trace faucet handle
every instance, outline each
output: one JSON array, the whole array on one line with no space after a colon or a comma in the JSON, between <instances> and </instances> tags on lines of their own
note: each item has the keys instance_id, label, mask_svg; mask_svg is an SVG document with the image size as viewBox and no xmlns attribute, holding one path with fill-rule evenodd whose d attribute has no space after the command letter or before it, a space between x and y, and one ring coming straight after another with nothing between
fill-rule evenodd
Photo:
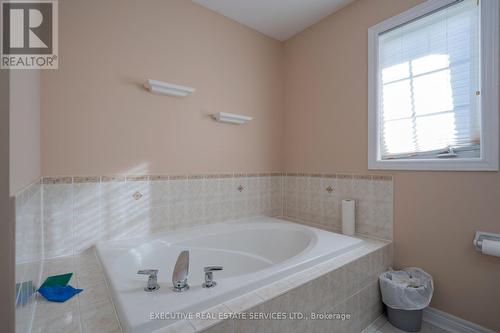
<instances>
[{"instance_id":1,"label":"faucet handle","mask_svg":"<svg viewBox=\"0 0 500 333\"><path fill-rule=\"evenodd\" d=\"M223 267L221 266L206 266L208 267L204 267L204 272L208 272L219 271L223 270Z\"/></svg>"},{"instance_id":2,"label":"faucet handle","mask_svg":"<svg viewBox=\"0 0 500 333\"><path fill-rule=\"evenodd\" d=\"M219 271L223 270L223 267L221 266L206 266L208 267L204 267L205 278L205 282L202 285L203 288L210 288L215 287L217 283L213 280L213 272L215 271Z\"/></svg>"},{"instance_id":3,"label":"faucet handle","mask_svg":"<svg viewBox=\"0 0 500 333\"><path fill-rule=\"evenodd\" d=\"M155 269L150 269L146 270L140 270L136 273L139 274L146 275L150 275L150 277L156 277L159 271Z\"/></svg>"},{"instance_id":4,"label":"faucet handle","mask_svg":"<svg viewBox=\"0 0 500 333\"><path fill-rule=\"evenodd\" d=\"M136 274L149 275L147 285L148 286L143 289L148 292L149 292L157 290L160 286L157 282L157 275L159 271L155 269L150 269L148 270L139 270Z\"/></svg>"}]
</instances>

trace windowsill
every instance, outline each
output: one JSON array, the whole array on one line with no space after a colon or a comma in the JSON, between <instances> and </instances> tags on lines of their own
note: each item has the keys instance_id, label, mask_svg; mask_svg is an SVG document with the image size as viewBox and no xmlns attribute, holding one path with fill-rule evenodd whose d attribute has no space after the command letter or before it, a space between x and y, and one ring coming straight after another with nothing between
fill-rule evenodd
<instances>
[{"instance_id":1,"label":"windowsill","mask_svg":"<svg viewBox=\"0 0 500 333\"><path fill-rule=\"evenodd\" d=\"M370 170L400 170L429 171L499 171L498 162L494 162L481 159L469 159L463 158L461 159L409 159L387 160L378 160L374 161L369 159L368 168Z\"/></svg>"}]
</instances>

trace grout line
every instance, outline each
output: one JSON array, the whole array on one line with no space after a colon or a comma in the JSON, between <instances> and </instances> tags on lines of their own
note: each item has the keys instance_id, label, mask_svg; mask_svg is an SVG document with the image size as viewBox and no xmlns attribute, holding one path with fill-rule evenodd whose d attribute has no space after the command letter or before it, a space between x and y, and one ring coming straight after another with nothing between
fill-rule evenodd
<instances>
[{"instance_id":1,"label":"grout line","mask_svg":"<svg viewBox=\"0 0 500 333\"><path fill-rule=\"evenodd\" d=\"M80 294L78 294L76 295L77 299L77 309L79 317L79 326L80 332L83 332L83 328L82 315L80 300ZM74 254L72 257L72 261L73 265L72 269L74 272L74 276L77 287L78 288L80 289L79 280L77 276L78 273L76 271L76 264Z\"/></svg>"},{"instance_id":2,"label":"grout line","mask_svg":"<svg viewBox=\"0 0 500 333\"><path fill-rule=\"evenodd\" d=\"M281 216L285 216L285 176L281 175L283 176L280 176L281 184Z\"/></svg>"},{"instance_id":3,"label":"grout line","mask_svg":"<svg viewBox=\"0 0 500 333\"><path fill-rule=\"evenodd\" d=\"M40 219L41 227L41 253L42 253L41 257L41 261L42 265L39 280L39 284L43 281L41 281L43 274L44 267L45 251L45 229L44 208L44 188L42 180L40 180L40 189L41 193L40 200L40 209L41 215Z\"/></svg>"},{"instance_id":4,"label":"grout line","mask_svg":"<svg viewBox=\"0 0 500 333\"><path fill-rule=\"evenodd\" d=\"M70 195L71 195L71 224L72 244L76 244L75 227L75 197L74 195L75 191L74 184L72 183ZM75 246L71 246L71 253L74 257L75 253Z\"/></svg>"},{"instance_id":5,"label":"grout line","mask_svg":"<svg viewBox=\"0 0 500 333\"><path fill-rule=\"evenodd\" d=\"M37 285L37 289L41 285L44 271L44 256L45 256L44 252L45 250L44 223L43 212L44 214L43 204L44 190L43 192L42 178L39 179L40 185L40 200L39 204L40 210L40 214L41 214L39 223L40 223L41 232L40 236L41 240L41 255L39 267L39 271ZM34 303L31 321L28 332L32 332L33 327L35 319L36 311L38 306L37 292L35 292L34 296Z\"/></svg>"}]
</instances>

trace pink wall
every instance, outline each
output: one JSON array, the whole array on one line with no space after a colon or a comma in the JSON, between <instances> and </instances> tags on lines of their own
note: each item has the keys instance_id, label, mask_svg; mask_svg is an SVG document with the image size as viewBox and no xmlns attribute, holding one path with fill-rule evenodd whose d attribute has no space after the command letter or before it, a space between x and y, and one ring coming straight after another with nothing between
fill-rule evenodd
<instances>
[{"instance_id":1,"label":"pink wall","mask_svg":"<svg viewBox=\"0 0 500 333\"><path fill-rule=\"evenodd\" d=\"M126 1L67 0L59 2L60 22L59 36L60 54L60 70L44 71L42 75L42 122L43 176L68 175L101 175L127 173L151 174L235 171L251 172L282 170L283 83L282 44L195 4L189 1L179 0ZM147 78L151 78L194 87L197 91L188 98L176 98L149 94L141 86ZM208 115L219 111L245 114L255 118L246 127L216 123Z\"/></svg>"},{"instance_id":2,"label":"pink wall","mask_svg":"<svg viewBox=\"0 0 500 333\"><path fill-rule=\"evenodd\" d=\"M418 4L421 0L358 0L291 39L285 43L285 169L289 171L367 173L367 29L373 25ZM500 278L499 259L478 254L471 245L475 230L500 232L499 218L500 214L500 176L498 172L483 173L477 172L392 172L394 176L394 197L395 263L398 267L419 266L430 272L435 278L436 291L431 306L499 331L498 300L500 296L498 285Z\"/></svg>"},{"instance_id":3,"label":"pink wall","mask_svg":"<svg viewBox=\"0 0 500 333\"><path fill-rule=\"evenodd\" d=\"M38 180L41 176L40 127L40 75L39 71L33 70L12 70L10 74L10 144L10 194L13 195L28 185Z\"/></svg>"}]
</instances>

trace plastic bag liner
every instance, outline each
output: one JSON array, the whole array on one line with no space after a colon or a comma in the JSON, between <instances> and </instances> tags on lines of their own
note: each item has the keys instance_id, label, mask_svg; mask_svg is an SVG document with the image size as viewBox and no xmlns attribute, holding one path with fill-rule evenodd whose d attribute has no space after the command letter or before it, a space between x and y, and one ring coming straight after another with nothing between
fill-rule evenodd
<instances>
[{"instance_id":1,"label":"plastic bag liner","mask_svg":"<svg viewBox=\"0 0 500 333\"><path fill-rule=\"evenodd\" d=\"M407 268L400 271L388 271L383 273L379 276L379 280L383 303L394 309L407 310L419 310L423 309L429 305L432 297L434 288L432 276L421 269L417 268Z\"/></svg>"}]
</instances>

